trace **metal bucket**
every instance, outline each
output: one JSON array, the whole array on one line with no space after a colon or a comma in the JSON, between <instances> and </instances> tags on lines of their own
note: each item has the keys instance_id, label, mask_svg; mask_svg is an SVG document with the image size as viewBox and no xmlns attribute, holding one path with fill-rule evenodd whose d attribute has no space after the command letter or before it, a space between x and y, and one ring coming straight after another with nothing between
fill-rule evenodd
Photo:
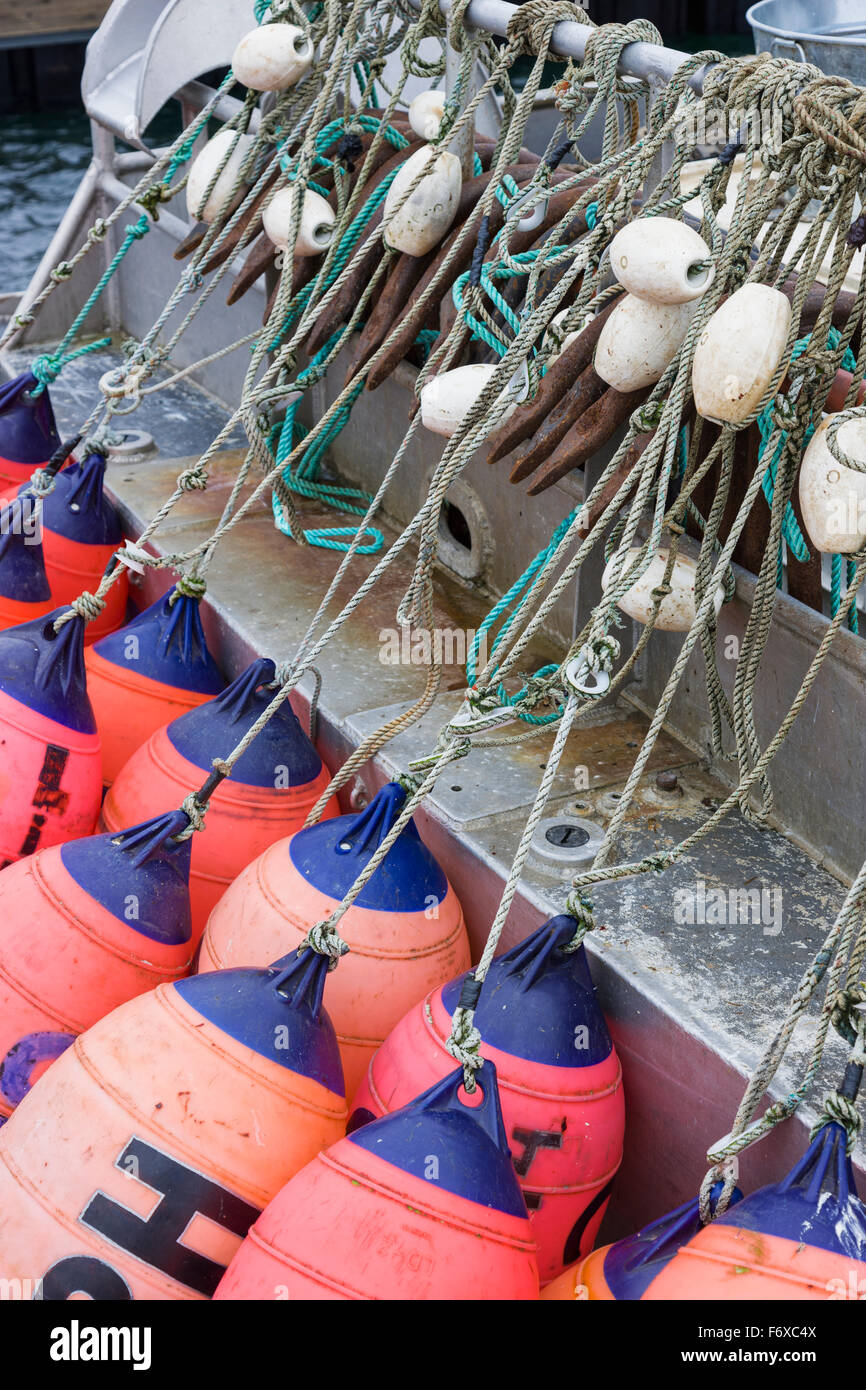
<instances>
[{"instance_id":1,"label":"metal bucket","mask_svg":"<svg viewBox=\"0 0 866 1390\"><path fill-rule=\"evenodd\" d=\"M752 28L757 52L767 51L776 56L812 63L826 73L842 76L859 85L866 85L866 0L760 0L747 11L747 18Z\"/></svg>"}]
</instances>

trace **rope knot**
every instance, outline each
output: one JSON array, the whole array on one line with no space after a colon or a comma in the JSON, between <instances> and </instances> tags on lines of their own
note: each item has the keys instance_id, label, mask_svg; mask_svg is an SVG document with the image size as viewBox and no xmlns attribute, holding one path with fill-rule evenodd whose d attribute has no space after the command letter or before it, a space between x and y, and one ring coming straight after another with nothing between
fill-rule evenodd
<instances>
[{"instance_id":1,"label":"rope knot","mask_svg":"<svg viewBox=\"0 0 866 1390\"><path fill-rule=\"evenodd\" d=\"M596 675L603 673L610 674L616 661L620 657L621 647L619 641L609 633L591 640L586 644L585 651L588 668Z\"/></svg>"},{"instance_id":2,"label":"rope knot","mask_svg":"<svg viewBox=\"0 0 866 1390\"><path fill-rule=\"evenodd\" d=\"M571 953L577 950L587 933L595 929L594 910L594 903L580 889L574 888L569 894L566 900L565 907L566 913L574 918L578 924L575 934L563 949L567 953Z\"/></svg>"},{"instance_id":3,"label":"rope knot","mask_svg":"<svg viewBox=\"0 0 866 1390\"><path fill-rule=\"evenodd\" d=\"M73 273L73 268L68 261L63 260L59 262L50 274L52 280L59 282L69 278Z\"/></svg>"},{"instance_id":4,"label":"rope knot","mask_svg":"<svg viewBox=\"0 0 866 1390\"><path fill-rule=\"evenodd\" d=\"M861 981L845 990L837 992L831 1007L831 1024L850 1047L856 1045L860 1038L863 1025L862 1016L857 1006L866 1003L866 982Z\"/></svg>"},{"instance_id":5,"label":"rope knot","mask_svg":"<svg viewBox=\"0 0 866 1390\"><path fill-rule=\"evenodd\" d=\"M304 941L299 949L312 949L318 954L329 957L328 971L335 969L340 958L350 950L349 946L341 937L333 920L329 917L311 927Z\"/></svg>"},{"instance_id":6,"label":"rope knot","mask_svg":"<svg viewBox=\"0 0 866 1390\"><path fill-rule=\"evenodd\" d=\"M184 842L196 832L204 829L206 812L207 808L198 801L196 792L192 792L185 797L180 808L188 818L189 825L174 837L177 842Z\"/></svg>"},{"instance_id":7,"label":"rope knot","mask_svg":"<svg viewBox=\"0 0 866 1390\"><path fill-rule=\"evenodd\" d=\"M207 475L198 467L194 466L183 471L178 477L177 484L181 491L186 492L196 490L203 490L207 487L208 481Z\"/></svg>"},{"instance_id":8,"label":"rope knot","mask_svg":"<svg viewBox=\"0 0 866 1390\"><path fill-rule=\"evenodd\" d=\"M855 1103L835 1089L827 1093L824 1098L821 1117L810 1132L810 1139L814 1140L820 1131L827 1123L834 1122L838 1124L845 1130L847 1138L846 1146L848 1154L852 1153L862 1125L862 1119Z\"/></svg>"},{"instance_id":9,"label":"rope knot","mask_svg":"<svg viewBox=\"0 0 866 1390\"><path fill-rule=\"evenodd\" d=\"M136 201L150 216L155 223L159 220L159 205L173 198L174 190L163 182L158 182L145 191ZM128 228L128 234L139 237L147 231L146 222L141 230L136 226Z\"/></svg>"},{"instance_id":10,"label":"rope knot","mask_svg":"<svg viewBox=\"0 0 866 1390\"><path fill-rule=\"evenodd\" d=\"M63 358L58 354L44 354L35 358L31 366L32 373L43 388L52 384L59 376L63 366Z\"/></svg>"},{"instance_id":11,"label":"rope knot","mask_svg":"<svg viewBox=\"0 0 866 1390\"><path fill-rule=\"evenodd\" d=\"M471 1094L476 1090L475 1072L479 1070L483 1064L483 1059L480 1054L481 1036L479 1031L474 1025L474 1008L469 1008L458 1005L453 1014L451 1032L446 1042L446 1048L449 1053L464 1069L464 1083L466 1091Z\"/></svg>"},{"instance_id":12,"label":"rope knot","mask_svg":"<svg viewBox=\"0 0 866 1390\"><path fill-rule=\"evenodd\" d=\"M175 585L175 593L169 602L174 603L178 597L182 596L198 600L204 596L207 590L206 579L197 576L181 574L178 578Z\"/></svg>"},{"instance_id":13,"label":"rope knot","mask_svg":"<svg viewBox=\"0 0 866 1390\"><path fill-rule=\"evenodd\" d=\"M637 435L652 433L658 428L665 405L665 400L645 402L632 413L629 420L630 429Z\"/></svg>"},{"instance_id":14,"label":"rope knot","mask_svg":"<svg viewBox=\"0 0 866 1390\"><path fill-rule=\"evenodd\" d=\"M57 474L45 468L37 468L31 476L29 486L31 493L37 498L46 496L54 490Z\"/></svg>"},{"instance_id":15,"label":"rope knot","mask_svg":"<svg viewBox=\"0 0 866 1390\"><path fill-rule=\"evenodd\" d=\"M105 608L105 600L85 590L71 602L70 608L87 623L98 618Z\"/></svg>"}]
</instances>

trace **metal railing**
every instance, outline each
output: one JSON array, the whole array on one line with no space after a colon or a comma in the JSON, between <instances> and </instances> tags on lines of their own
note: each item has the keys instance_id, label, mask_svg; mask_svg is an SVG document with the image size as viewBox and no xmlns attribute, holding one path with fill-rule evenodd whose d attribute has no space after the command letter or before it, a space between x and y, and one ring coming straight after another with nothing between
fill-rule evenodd
<instances>
[{"instance_id":1,"label":"metal railing","mask_svg":"<svg viewBox=\"0 0 866 1390\"><path fill-rule=\"evenodd\" d=\"M655 86L668 83L679 67L692 55L659 45L635 41L623 49L619 65L620 74L648 81ZM472 0L465 14L465 21L473 27L501 37L506 37L508 23L519 7L504 0ZM584 57L587 41L594 27L569 21L562 21L554 27L551 48L558 56L580 60ZM703 66L690 77L689 84L695 91L700 92L707 67ZM439 0L440 11L447 16L451 8L450 0ZM422 0L408 0L412 7L420 11Z\"/></svg>"}]
</instances>

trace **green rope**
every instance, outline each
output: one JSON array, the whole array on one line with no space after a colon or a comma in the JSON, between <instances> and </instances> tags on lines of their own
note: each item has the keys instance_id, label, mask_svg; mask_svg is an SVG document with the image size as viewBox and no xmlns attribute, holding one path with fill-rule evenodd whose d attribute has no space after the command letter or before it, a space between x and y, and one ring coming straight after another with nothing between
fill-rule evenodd
<instances>
[{"instance_id":1,"label":"green rope","mask_svg":"<svg viewBox=\"0 0 866 1390\"><path fill-rule=\"evenodd\" d=\"M74 360L87 354L110 346L112 338L106 337L97 341L85 345L64 354L57 353L41 355L34 360L31 366L31 372L37 379L38 385L32 390L31 395L36 398L57 378L65 365Z\"/></svg>"},{"instance_id":2,"label":"green rope","mask_svg":"<svg viewBox=\"0 0 866 1390\"><path fill-rule=\"evenodd\" d=\"M320 434L302 456L295 470L287 466L281 475L282 483L289 491L339 510L365 516L372 500L371 495L361 490L317 481L322 457L349 420L352 408L365 383L362 377L328 425L328 429ZM279 438L275 463L280 467L290 455L296 443L303 439L308 432L295 416L299 401L296 397L288 404L283 422L278 426ZM311 545L334 550L346 551L356 533L353 528L318 528L304 531L305 539ZM321 378L332 350L343 330L338 330L328 340L297 379L297 388L306 389ZM370 539L357 547L361 554L375 554L385 545L382 533L376 527L366 527ZM276 525L284 534L291 535L279 497L275 489L272 494L272 507Z\"/></svg>"},{"instance_id":3,"label":"green rope","mask_svg":"<svg viewBox=\"0 0 866 1390\"><path fill-rule=\"evenodd\" d=\"M466 666L468 685L474 686L477 676L479 652L484 638L498 620L500 616L515 605L495 638L490 655L491 660L520 614L526 591L539 571L555 553L577 514L575 509L559 524L548 543L536 556L489 613L475 633ZM521 710L518 718L531 725L545 725L559 720L562 711L554 711L542 717ZM501 704L515 706L526 696L528 686L510 696L501 683L496 692ZM555 673L560 668L555 664L542 666L535 674L535 679L540 680Z\"/></svg>"},{"instance_id":4,"label":"green rope","mask_svg":"<svg viewBox=\"0 0 866 1390\"><path fill-rule=\"evenodd\" d=\"M808 562L811 555L790 503L787 503L777 562L777 587L782 590L784 575L784 544L800 563ZM767 467L762 486L768 505L772 506L777 467L787 440L787 434L782 432L775 452ZM840 603L842 568L842 555L833 555L831 559L831 583L830 594L831 616L835 617ZM759 464L769 441L776 428L774 417L774 405L772 401L758 418L757 422L761 435ZM856 357L849 346L842 357L841 368L853 373L857 367ZM811 337L810 333L796 342L791 357L792 363L808 348ZM846 618L850 632L858 633L857 605L853 603ZM827 350L836 350L841 339L840 331L831 327L828 332ZM803 436L803 449L807 446L816 429L815 421L810 419ZM856 566L848 559L846 569L849 585Z\"/></svg>"},{"instance_id":5,"label":"green rope","mask_svg":"<svg viewBox=\"0 0 866 1390\"><path fill-rule=\"evenodd\" d=\"M281 344L286 334L303 312L314 292L323 293L332 285L344 267L377 208L385 198L398 170L394 170L379 183L342 235L330 269L322 285L318 286L318 277L299 291L290 304L285 321L268 347L268 352L275 352ZM334 143L334 139L345 133L344 122L335 120L325 129L338 132L336 137L332 135L327 143ZM396 147L401 148L409 144L399 132L393 130L393 134L401 143ZM375 130L379 124L374 118L361 117L361 123L370 122ZM386 137L393 128L387 127Z\"/></svg>"},{"instance_id":6,"label":"green rope","mask_svg":"<svg viewBox=\"0 0 866 1390\"><path fill-rule=\"evenodd\" d=\"M830 592L831 616L835 617L840 605L841 597L842 564L843 556L839 554L833 554L831 558L831 585ZM858 634L858 617L855 601L850 606L846 621L849 629L852 633ZM856 567L856 563L850 559L846 559L846 587L850 586Z\"/></svg>"},{"instance_id":7,"label":"green rope","mask_svg":"<svg viewBox=\"0 0 866 1390\"><path fill-rule=\"evenodd\" d=\"M783 527L784 539L795 558L803 564L810 559L810 553L792 507L788 502ZM772 506L778 464L787 441L787 433L781 431L776 449L767 466L762 485L768 505ZM759 416L756 422L761 435L758 458L761 463L767 445L776 429L774 402L771 402ZM811 337L810 333L796 342L790 360L794 361L808 349ZM849 372L856 370L856 358L849 347L842 358L842 367ZM839 345L841 334L837 329L831 328L828 333L827 348L832 351ZM804 450L817 427L811 420L804 433L803 440Z\"/></svg>"},{"instance_id":8,"label":"green rope","mask_svg":"<svg viewBox=\"0 0 866 1390\"><path fill-rule=\"evenodd\" d=\"M541 252L529 250L512 257L512 266L506 266L501 260L482 268L480 284L515 336L521 328L521 319L496 289L493 283L495 279L509 279L518 273L528 274ZM452 285L452 300L476 341L483 341L501 357L508 351L509 343L476 318L464 305L464 293L472 272L464 272ZM495 196L506 206L521 192L511 176L505 174ZM590 203L586 211L586 221L590 231L596 224L598 203ZM552 255L565 248L554 247ZM547 370L543 367L541 375Z\"/></svg>"}]
</instances>

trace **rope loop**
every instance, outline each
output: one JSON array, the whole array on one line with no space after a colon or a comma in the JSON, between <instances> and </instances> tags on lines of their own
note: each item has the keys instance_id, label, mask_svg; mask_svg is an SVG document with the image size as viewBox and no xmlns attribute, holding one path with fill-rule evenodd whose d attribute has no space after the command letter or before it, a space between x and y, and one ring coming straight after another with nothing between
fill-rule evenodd
<instances>
[{"instance_id":1,"label":"rope loop","mask_svg":"<svg viewBox=\"0 0 866 1390\"><path fill-rule=\"evenodd\" d=\"M507 26L507 40L512 47L522 54L539 55L549 44L550 36L556 23L566 20L588 26L593 23L583 8L571 0L527 0L511 17Z\"/></svg>"},{"instance_id":2,"label":"rope loop","mask_svg":"<svg viewBox=\"0 0 866 1390\"><path fill-rule=\"evenodd\" d=\"M866 419L866 406L848 408L832 415L824 436L825 442L829 451L833 457L841 466L858 473L866 473L866 463L845 453L838 441L838 434L843 425L852 420L861 420Z\"/></svg>"},{"instance_id":3,"label":"rope loop","mask_svg":"<svg viewBox=\"0 0 866 1390\"><path fill-rule=\"evenodd\" d=\"M576 920L578 927L574 935L563 949L567 953L571 953L577 950L583 941L587 933L595 929L594 910L594 903L578 888L573 888L566 899L565 912Z\"/></svg>"},{"instance_id":4,"label":"rope loop","mask_svg":"<svg viewBox=\"0 0 866 1390\"><path fill-rule=\"evenodd\" d=\"M198 466L193 466L180 474L177 480L177 486L183 492L187 492L206 489L208 482L207 474Z\"/></svg>"},{"instance_id":5,"label":"rope loop","mask_svg":"<svg viewBox=\"0 0 866 1390\"><path fill-rule=\"evenodd\" d=\"M206 579L197 576L181 574L177 579L175 585L175 591L170 600L172 605L182 596L198 600L204 597L207 590Z\"/></svg>"},{"instance_id":6,"label":"rope loop","mask_svg":"<svg viewBox=\"0 0 866 1390\"><path fill-rule=\"evenodd\" d=\"M142 206L154 222L159 221L159 208L161 204L170 201L176 191L163 182L157 182L139 196L136 201L138 205ZM127 229L127 234L140 238L145 234L148 229L146 223L144 227L132 226Z\"/></svg>"},{"instance_id":7,"label":"rope loop","mask_svg":"<svg viewBox=\"0 0 866 1390\"><path fill-rule=\"evenodd\" d=\"M105 608L105 599L86 591L84 591L70 603L70 608L87 623L99 617Z\"/></svg>"},{"instance_id":8,"label":"rope loop","mask_svg":"<svg viewBox=\"0 0 866 1390\"><path fill-rule=\"evenodd\" d=\"M187 827L179 832L174 838L177 842L181 843L187 840L197 831L203 830L205 826L205 820L207 807L202 805L197 799L197 794L193 791L185 797L180 808L188 818L189 823Z\"/></svg>"},{"instance_id":9,"label":"rope loop","mask_svg":"<svg viewBox=\"0 0 866 1390\"><path fill-rule=\"evenodd\" d=\"M851 1046L857 1045L862 1033L863 1019L857 1006L866 1003L866 982L859 982L847 989L837 992L832 1004L830 1017L832 1025L842 1038Z\"/></svg>"},{"instance_id":10,"label":"rope loop","mask_svg":"<svg viewBox=\"0 0 866 1390\"><path fill-rule=\"evenodd\" d=\"M821 1116L810 1132L810 1139L814 1140L827 1123L837 1123L845 1130L847 1138L846 1147L849 1155L853 1152L862 1124L862 1118L854 1102L837 1090L825 1093Z\"/></svg>"},{"instance_id":11,"label":"rope loop","mask_svg":"<svg viewBox=\"0 0 866 1390\"><path fill-rule=\"evenodd\" d=\"M446 1043L446 1048L449 1053L464 1070L464 1085L467 1092L473 1094L477 1085L475 1074L483 1065L483 1059L480 1053L481 1034L474 1024L474 1008L468 1008L458 1005L452 1017L451 1031Z\"/></svg>"},{"instance_id":12,"label":"rope loop","mask_svg":"<svg viewBox=\"0 0 866 1390\"><path fill-rule=\"evenodd\" d=\"M621 644L612 634L608 633L590 640L585 646L586 661L589 668L594 674L610 674L621 653Z\"/></svg>"},{"instance_id":13,"label":"rope loop","mask_svg":"<svg viewBox=\"0 0 866 1390\"><path fill-rule=\"evenodd\" d=\"M731 1156L709 1169L702 1183L699 1195L699 1210L702 1223L706 1225L726 1212L736 1184L738 1174L736 1159ZM711 1191L720 1180L724 1186L715 1202L711 1203Z\"/></svg>"},{"instance_id":14,"label":"rope loop","mask_svg":"<svg viewBox=\"0 0 866 1390\"><path fill-rule=\"evenodd\" d=\"M334 922L329 917L311 927L305 939L300 945L299 950L310 949L329 958L328 971L335 969L341 957L348 952L350 948L340 935Z\"/></svg>"}]
</instances>

